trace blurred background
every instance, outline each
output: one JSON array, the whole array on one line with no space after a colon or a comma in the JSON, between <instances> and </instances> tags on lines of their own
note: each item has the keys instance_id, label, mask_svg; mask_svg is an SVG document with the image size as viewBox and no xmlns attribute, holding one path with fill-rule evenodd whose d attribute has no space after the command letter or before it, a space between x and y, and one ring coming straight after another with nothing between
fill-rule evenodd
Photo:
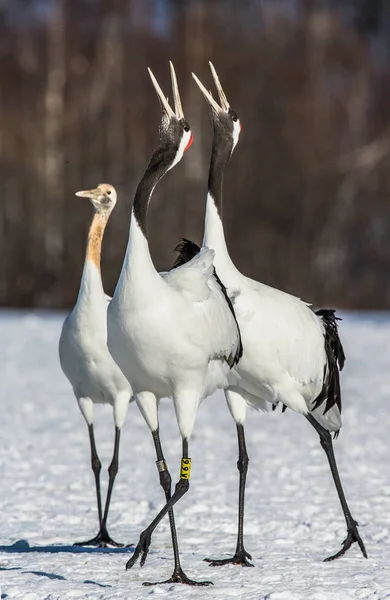
<instances>
[{"instance_id":1,"label":"blurred background","mask_svg":"<svg viewBox=\"0 0 390 600\"><path fill-rule=\"evenodd\" d=\"M189 75L193 70L208 87L213 87L207 60L214 61L229 100L244 124L240 141L227 170L224 212L228 244L235 263L248 275L319 305L372 309L390 309L390 2L381 0L0 0L0 306L69 308L75 302L82 269L87 232L92 213L91 204L74 196L75 191L108 182L118 188L119 200L108 227L103 247L103 276L107 293L113 292L125 252L132 196L156 142L160 115L158 101L145 68L150 65L166 94L170 94L168 59L176 66L185 114L194 132L194 144L179 166L168 174L157 189L150 209L149 232L153 256L158 269L170 268L174 259L172 251L181 235L201 242L212 134L207 105Z\"/></svg>"}]
</instances>

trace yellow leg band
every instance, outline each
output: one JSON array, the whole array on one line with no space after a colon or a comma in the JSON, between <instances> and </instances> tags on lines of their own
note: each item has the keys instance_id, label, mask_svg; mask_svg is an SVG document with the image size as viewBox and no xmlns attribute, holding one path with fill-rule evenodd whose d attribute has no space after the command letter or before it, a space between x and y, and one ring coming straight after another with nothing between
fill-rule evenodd
<instances>
[{"instance_id":1,"label":"yellow leg band","mask_svg":"<svg viewBox=\"0 0 390 600\"><path fill-rule=\"evenodd\" d=\"M191 464L191 459L189 458L182 458L181 463L180 479L184 479L189 480L190 478Z\"/></svg>"}]
</instances>

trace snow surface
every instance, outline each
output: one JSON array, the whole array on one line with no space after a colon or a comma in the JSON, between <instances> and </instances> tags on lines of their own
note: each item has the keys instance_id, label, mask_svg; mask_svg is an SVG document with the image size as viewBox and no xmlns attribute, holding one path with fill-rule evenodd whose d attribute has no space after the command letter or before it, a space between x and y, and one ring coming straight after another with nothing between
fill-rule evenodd
<instances>
[{"instance_id":1,"label":"snow surface","mask_svg":"<svg viewBox=\"0 0 390 600\"><path fill-rule=\"evenodd\" d=\"M253 555L254 569L231 566L213 568L201 560L206 556L220 557L231 554L235 547L238 479L235 428L221 394L202 403L190 447L192 474L190 491L175 508L183 566L190 578L212 579L215 585L209 588L192 588L178 584L152 587L142 587L142 581L166 579L171 573L173 564L168 523L165 519L156 532L145 568L124 569L130 550L74 549L72 542L97 534L97 516L87 430L69 385L59 369L57 346L63 314L0 312L0 396L1 400L0 451L0 574L1 598L35 600L168 598L271 600L333 600L390 598L390 316L346 314L340 328L348 359L343 374L344 426L334 448L353 516L358 520L370 559L365 560L356 546L338 561L323 564L322 559L337 550L345 535L344 521L323 451L314 432L304 418L291 412L266 414L250 412L246 432L250 459L246 511L246 549ZM151 436L133 403L123 430L119 469L109 520L109 531L115 540L134 543L163 503L163 493L159 485ZM170 401L161 402L161 438L174 481L179 472L181 445ZM104 466L102 473L105 491L113 444L113 425L110 407L96 407L97 446Z\"/></svg>"}]
</instances>

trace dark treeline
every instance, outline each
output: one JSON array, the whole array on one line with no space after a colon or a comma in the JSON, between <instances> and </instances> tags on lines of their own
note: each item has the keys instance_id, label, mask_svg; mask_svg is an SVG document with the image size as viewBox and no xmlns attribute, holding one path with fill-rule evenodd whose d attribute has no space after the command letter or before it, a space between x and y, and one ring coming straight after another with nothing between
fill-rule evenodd
<instances>
[{"instance_id":1,"label":"dark treeline","mask_svg":"<svg viewBox=\"0 0 390 600\"><path fill-rule=\"evenodd\" d=\"M92 210L88 202L75 197L74 192L106 181L116 186L120 197L108 227L103 252L105 291L113 292L126 246L131 200L157 137L159 106L145 67L151 66L166 94L170 93L168 59L173 59L178 75L184 109L194 133L194 144L181 163L160 183L151 206L149 231L155 266L164 270L173 263L173 249L181 235L201 242L211 139L211 128L207 106L189 74L194 71L209 88L212 83L207 61L214 61L229 99L244 124L241 139L230 164L225 183L225 217L228 242L236 264L250 276L300 296L316 304L360 308L390 308L390 3L378 0L345 1L275 0L8 0L0 8L0 306L70 307L75 301L83 263L86 234Z\"/></svg>"}]
</instances>

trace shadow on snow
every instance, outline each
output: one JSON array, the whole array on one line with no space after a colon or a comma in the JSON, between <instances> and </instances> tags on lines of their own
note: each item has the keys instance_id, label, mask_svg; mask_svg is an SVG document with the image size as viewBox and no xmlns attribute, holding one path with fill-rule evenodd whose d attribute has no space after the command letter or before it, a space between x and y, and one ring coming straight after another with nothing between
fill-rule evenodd
<instances>
[{"instance_id":1,"label":"shadow on snow","mask_svg":"<svg viewBox=\"0 0 390 600\"><path fill-rule=\"evenodd\" d=\"M25 574L32 574L37 576L46 577L51 580L57 580L64 581L68 580L64 576L56 574L43 571L34 571L24 570L20 567L0 567L0 571L14 571L18 570ZM102 588L111 588L112 586L108 584L99 583L95 581L89 580L84 580L82 583L84 584L95 585ZM8 595L6 593L1 595L1 598L8 598ZM30 551L35 551L32 547ZM4 547L7 548L12 548L10 547Z\"/></svg>"},{"instance_id":2,"label":"shadow on snow","mask_svg":"<svg viewBox=\"0 0 390 600\"><path fill-rule=\"evenodd\" d=\"M0 546L0 552L11 553L26 553L30 552L51 553L103 553L101 554L110 553L114 553L118 554L125 553L134 552L135 547L113 548L102 548L65 545L30 546L28 541L22 539L15 542L15 543L8 546Z\"/></svg>"}]
</instances>

